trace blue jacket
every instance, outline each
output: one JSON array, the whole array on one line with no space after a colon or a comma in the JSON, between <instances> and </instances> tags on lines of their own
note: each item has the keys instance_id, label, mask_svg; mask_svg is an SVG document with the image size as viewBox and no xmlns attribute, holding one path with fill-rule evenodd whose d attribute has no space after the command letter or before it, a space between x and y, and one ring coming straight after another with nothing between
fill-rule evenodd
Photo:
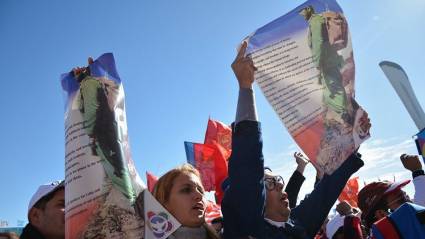
<instances>
[{"instance_id":1,"label":"blue jacket","mask_svg":"<svg viewBox=\"0 0 425 239\"><path fill-rule=\"evenodd\" d=\"M302 185L305 180L305 178L301 173L296 170L295 170L289 180L286 186L285 191L287 193L289 202L289 206L291 209L295 207L297 202L298 195L300 191Z\"/></svg>"},{"instance_id":2,"label":"blue jacket","mask_svg":"<svg viewBox=\"0 0 425 239\"><path fill-rule=\"evenodd\" d=\"M264 219L265 199L266 193L264 185L264 161L262 151L262 144L260 123L253 121L242 121L235 126L233 130L232 141L232 154L229 163L229 174L228 183L222 203L222 210L224 218L224 238L228 239L253 237L257 238L272 239L299 238L313 238L323 223L329 212L351 175L363 166L363 162L356 153L352 155L331 175L325 176L318 184L308 198L303 201L300 205L292 209L288 223L285 228L277 228L268 223Z\"/></svg>"}]
</instances>

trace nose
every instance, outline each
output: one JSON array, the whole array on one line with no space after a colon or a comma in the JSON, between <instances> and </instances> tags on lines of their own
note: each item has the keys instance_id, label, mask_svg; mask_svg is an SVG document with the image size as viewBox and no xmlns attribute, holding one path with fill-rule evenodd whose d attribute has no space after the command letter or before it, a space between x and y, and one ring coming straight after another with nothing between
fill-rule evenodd
<instances>
[{"instance_id":1,"label":"nose","mask_svg":"<svg viewBox=\"0 0 425 239\"><path fill-rule=\"evenodd\" d=\"M286 200L288 196L286 192L283 192L283 195Z\"/></svg>"},{"instance_id":2,"label":"nose","mask_svg":"<svg viewBox=\"0 0 425 239\"><path fill-rule=\"evenodd\" d=\"M279 190L279 192L283 190L284 185L281 183L276 183L276 188L278 192Z\"/></svg>"},{"instance_id":3,"label":"nose","mask_svg":"<svg viewBox=\"0 0 425 239\"><path fill-rule=\"evenodd\" d=\"M202 200L204 194L203 194L201 190L197 189L194 191L194 198L198 201Z\"/></svg>"}]
</instances>

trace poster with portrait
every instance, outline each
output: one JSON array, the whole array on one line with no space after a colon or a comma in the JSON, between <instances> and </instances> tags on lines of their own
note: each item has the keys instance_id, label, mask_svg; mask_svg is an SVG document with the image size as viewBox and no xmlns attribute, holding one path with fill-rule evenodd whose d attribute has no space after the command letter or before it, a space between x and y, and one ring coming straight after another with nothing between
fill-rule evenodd
<instances>
[{"instance_id":1,"label":"poster with portrait","mask_svg":"<svg viewBox=\"0 0 425 239\"><path fill-rule=\"evenodd\" d=\"M140 178L136 170L131 156L127 128L123 88L121 80L116 70L114 58L111 53L105 53L86 67L66 73L61 76L61 84L65 94L65 196L65 224L66 238L143 238L144 232L144 223L143 216L135 210L135 202L137 197L146 187Z\"/></svg>"},{"instance_id":2,"label":"poster with portrait","mask_svg":"<svg viewBox=\"0 0 425 239\"><path fill-rule=\"evenodd\" d=\"M367 114L355 101L355 66L351 40L347 21L342 10L335 0L310 0L281 17L258 29L244 40L248 42L247 53L251 57L257 70L255 74L255 79L266 98L296 142L313 163L317 169L329 174L336 170L360 144L370 136Z\"/></svg>"}]
</instances>

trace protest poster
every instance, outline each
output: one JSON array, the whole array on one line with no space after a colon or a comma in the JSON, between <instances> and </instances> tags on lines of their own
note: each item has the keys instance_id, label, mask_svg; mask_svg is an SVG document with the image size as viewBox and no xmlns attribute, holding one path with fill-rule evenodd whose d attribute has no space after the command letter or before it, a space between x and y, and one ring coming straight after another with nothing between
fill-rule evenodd
<instances>
[{"instance_id":1,"label":"protest poster","mask_svg":"<svg viewBox=\"0 0 425 239\"><path fill-rule=\"evenodd\" d=\"M61 76L61 82L65 95L65 228L66 238L144 238L144 224L143 215L136 213L135 206L136 198L146 187L139 177L131 157L127 128L123 88L121 80L116 70L114 58L111 53L106 53L80 71L72 71Z\"/></svg>"},{"instance_id":2,"label":"protest poster","mask_svg":"<svg viewBox=\"0 0 425 239\"><path fill-rule=\"evenodd\" d=\"M299 6L290 12L258 29L244 40L248 42L246 54L251 57L257 70L255 74L255 79L266 98L273 108L294 139L318 170L330 174L341 165L344 160L358 148L360 144L369 137L369 130L367 114L354 100L355 92L354 85L355 67L351 40L347 22L342 10L335 0L310 0Z\"/></svg>"}]
</instances>

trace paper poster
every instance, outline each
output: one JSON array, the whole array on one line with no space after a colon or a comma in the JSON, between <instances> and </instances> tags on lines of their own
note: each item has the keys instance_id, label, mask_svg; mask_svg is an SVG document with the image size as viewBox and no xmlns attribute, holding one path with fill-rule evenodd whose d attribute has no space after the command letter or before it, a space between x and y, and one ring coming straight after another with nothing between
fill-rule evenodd
<instances>
[{"instance_id":1,"label":"paper poster","mask_svg":"<svg viewBox=\"0 0 425 239\"><path fill-rule=\"evenodd\" d=\"M152 195L149 190L144 190L141 195L137 199L136 206L139 213L144 216L146 223L144 238L147 239L165 239L169 237L172 233L178 229L181 225L174 216L171 215Z\"/></svg>"},{"instance_id":2,"label":"paper poster","mask_svg":"<svg viewBox=\"0 0 425 239\"><path fill-rule=\"evenodd\" d=\"M245 39L248 43L247 54L251 56L256 68L255 79L267 99L296 142L318 169L330 174L341 165L344 160L369 136L369 128L364 124L367 120L367 115L354 99L355 94L354 85L355 67L351 40L346 19L341 9L335 0L310 0L283 16L260 28Z\"/></svg>"},{"instance_id":3,"label":"paper poster","mask_svg":"<svg viewBox=\"0 0 425 239\"><path fill-rule=\"evenodd\" d=\"M65 202L66 238L143 238L144 228L143 215L136 214L135 205L135 199L146 187L137 173L131 156L127 129L123 87L115 67L115 62L112 54L108 53L101 56L91 64L84 71L77 75L72 72L61 75L62 86L65 94Z\"/></svg>"}]
</instances>

